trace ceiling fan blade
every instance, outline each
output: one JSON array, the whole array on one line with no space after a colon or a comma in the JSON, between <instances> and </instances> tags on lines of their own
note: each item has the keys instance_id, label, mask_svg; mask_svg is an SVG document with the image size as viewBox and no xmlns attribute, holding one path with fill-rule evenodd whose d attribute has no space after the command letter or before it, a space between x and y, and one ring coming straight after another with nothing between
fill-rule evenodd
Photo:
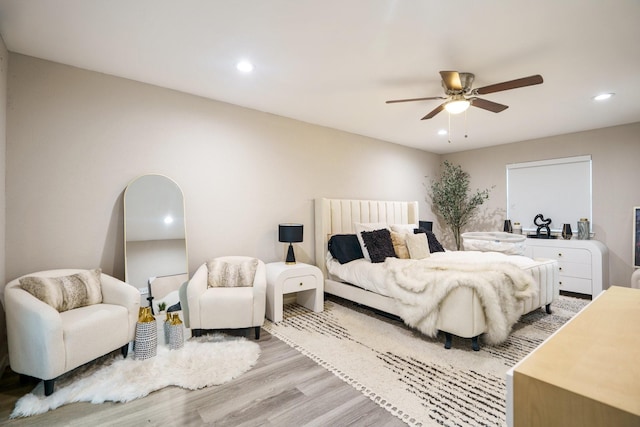
<instances>
[{"instance_id":1,"label":"ceiling fan blade","mask_svg":"<svg viewBox=\"0 0 640 427\"><path fill-rule=\"evenodd\" d=\"M483 99L479 98L473 98L469 100L471 101L471 105L480 108L496 113L500 112L508 108L508 105L501 104Z\"/></svg>"},{"instance_id":2,"label":"ceiling fan blade","mask_svg":"<svg viewBox=\"0 0 640 427\"><path fill-rule=\"evenodd\" d=\"M446 103L443 103L437 107L421 119L422 120L430 119L443 110L444 110Z\"/></svg>"},{"instance_id":3,"label":"ceiling fan blade","mask_svg":"<svg viewBox=\"0 0 640 427\"><path fill-rule=\"evenodd\" d=\"M389 100L384 103L388 104L393 103L407 102L420 101L426 100L443 99L447 99L444 97L426 97L422 98L403 99L393 100Z\"/></svg>"},{"instance_id":4,"label":"ceiling fan blade","mask_svg":"<svg viewBox=\"0 0 640 427\"><path fill-rule=\"evenodd\" d=\"M543 79L541 75L534 75L522 78L504 82L491 85L480 88L474 90L475 93L482 95L502 91L523 87L540 84L543 83Z\"/></svg>"},{"instance_id":5,"label":"ceiling fan blade","mask_svg":"<svg viewBox=\"0 0 640 427\"><path fill-rule=\"evenodd\" d=\"M459 73L456 71L440 71L440 74L445 85L448 90L460 91L463 89Z\"/></svg>"}]
</instances>

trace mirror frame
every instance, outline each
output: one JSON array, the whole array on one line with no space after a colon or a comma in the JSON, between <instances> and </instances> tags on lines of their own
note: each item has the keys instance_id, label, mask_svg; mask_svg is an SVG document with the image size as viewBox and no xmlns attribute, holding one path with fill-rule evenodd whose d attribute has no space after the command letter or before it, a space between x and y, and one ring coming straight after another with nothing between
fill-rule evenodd
<instances>
[{"instance_id":1,"label":"mirror frame","mask_svg":"<svg viewBox=\"0 0 640 427\"><path fill-rule=\"evenodd\" d=\"M158 277L170 275L189 274L187 235L186 228L186 212L183 192L179 185L172 179L162 174L145 174L137 177L128 184L125 190L123 200L124 222L124 242L125 282L139 289L148 289L148 279L152 277ZM149 277L144 285L140 283L132 283L131 261L132 252L129 247L130 242L170 241L171 240L184 240L184 270L169 273L158 268L159 274ZM149 192L144 186L149 186L147 180L161 178L162 182L168 184L167 188L160 190L156 187L154 192ZM131 217L133 201L132 195L137 196L135 191L145 191L143 200L135 209L135 216ZM169 207L157 196L162 195L163 191L168 194L171 190L175 199ZM150 211L156 212L164 208L163 215L154 215L152 221L143 214ZM131 226L142 225L135 231L136 239L129 239L134 232ZM173 218L173 228L169 225L164 225L167 218ZM175 200L179 193L179 202ZM159 237L157 240L148 236ZM178 250L182 251L182 245Z\"/></svg>"}]
</instances>

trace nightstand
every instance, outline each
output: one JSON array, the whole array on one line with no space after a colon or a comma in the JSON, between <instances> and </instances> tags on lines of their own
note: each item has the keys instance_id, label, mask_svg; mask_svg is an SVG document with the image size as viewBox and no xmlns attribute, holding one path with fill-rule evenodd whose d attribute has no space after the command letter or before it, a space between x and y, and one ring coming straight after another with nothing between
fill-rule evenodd
<instances>
[{"instance_id":1,"label":"nightstand","mask_svg":"<svg viewBox=\"0 0 640 427\"><path fill-rule=\"evenodd\" d=\"M324 298L324 281L322 273L316 266L302 263L298 263L289 265L283 262L266 263L267 287L267 296L266 317L273 322L280 322L283 318L283 295L290 293L297 293L296 297L297 303L315 312L319 312L323 311Z\"/></svg>"}]
</instances>

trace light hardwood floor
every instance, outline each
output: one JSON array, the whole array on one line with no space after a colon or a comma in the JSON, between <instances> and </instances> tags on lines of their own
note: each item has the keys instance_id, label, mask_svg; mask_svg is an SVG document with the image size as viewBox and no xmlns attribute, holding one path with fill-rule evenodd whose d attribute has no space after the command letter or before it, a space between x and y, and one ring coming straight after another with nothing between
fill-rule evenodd
<instances>
[{"instance_id":1,"label":"light hardwood floor","mask_svg":"<svg viewBox=\"0 0 640 427\"><path fill-rule=\"evenodd\" d=\"M283 342L263 330L260 337L261 355L256 366L240 377L226 384L195 391L190 391L175 387L169 387L153 393L145 398L126 403L108 403L95 405L88 403L77 403L66 405L48 413L23 419L7 420L18 398L32 390L33 385L21 386L18 377L7 369L0 381L0 425L17 426L105 426L109 425L130 426L280 426L404 426L405 424L352 387Z\"/></svg>"}]
</instances>

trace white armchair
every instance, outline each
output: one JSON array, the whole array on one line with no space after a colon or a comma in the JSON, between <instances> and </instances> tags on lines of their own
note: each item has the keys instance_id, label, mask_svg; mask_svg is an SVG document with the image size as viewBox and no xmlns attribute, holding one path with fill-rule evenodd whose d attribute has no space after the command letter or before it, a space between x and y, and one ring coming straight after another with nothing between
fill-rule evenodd
<instances>
[{"instance_id":1,"label":"white armchair","mask_svg":"<svg viewBox=\"0 0 640 427\"><path fill-rule=\"evenodd\" d=\"M105 274L100 274L102 303L90 305L59 312L53 307L37 298L22 288L19 278L8 283L4 289L3 300L6 318L10 366L14 372L44 380L45 396L53 393L55 379L62 374L119 348L126 358L129 343L134 339L140 301L139 291L130 285ZM71 275L87 270L69 269L36 272L27 276L46 277L52 278Z\"/></svg>"},{"instance_id":2,"label":"white armchair","mask_svg":"<svg viewBox=\"0 0 640 427\"><path fill-rule=\"evenodd\" d=\"M185 320L185 326L192 329L193 336L201 336L202 330L215 329L226 329L255 328L255 336L258 340L260 336L260 329L264 322L266 307L266 269L263 261L257 260L257 265L252 286L208 287L209 270L206 263L201 265L196 271L190 281L182 285L180 289L180 300ZM255 259L250 257L239 256L218 257L214 260L237 265Z\"/></svg>"}]
</instances>

